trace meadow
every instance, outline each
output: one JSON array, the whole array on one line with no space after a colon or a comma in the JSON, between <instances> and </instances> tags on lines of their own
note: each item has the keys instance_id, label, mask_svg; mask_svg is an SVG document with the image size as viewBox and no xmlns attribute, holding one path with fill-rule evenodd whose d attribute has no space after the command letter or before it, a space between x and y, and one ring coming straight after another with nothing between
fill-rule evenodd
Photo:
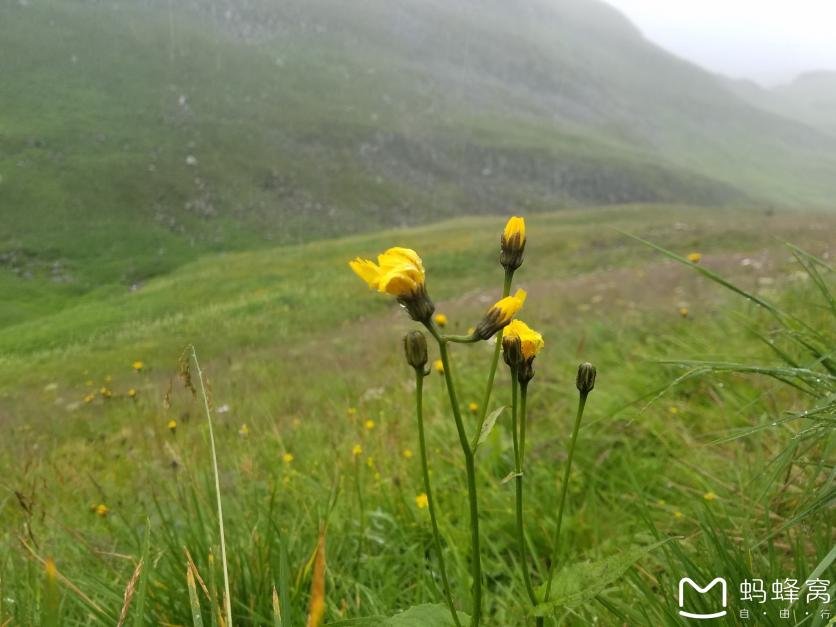
<instances>
[{"instance_id":1,"label":"meadow","mask_svg":"<svg viewBox=\"0 0 836 627\"><path fill-rule=\"evenodd\" d=\"M415 326L392 300L371 292L348 270L347 260L398 245L418 250L427 268L427 285L451 333L465 333L500 295L503 275L496 258L504 217L476 217L291 246L202 256L134 289L111 283L71 297L57 293L40 315L0 327L0 468L0 625L223 624L223 580L214 477L202 382L214 429L233 622L238 625L304 625L313 581L324 573L325 625L452 625L445 610L417 452L412 372L403 359L402 336ZM833 437L834 403L832 270L827 266L836 220L832 214L633 204L529 215L526 259L514 280L530 294L522 313L546 338L529 394L526 543L536 557L531 569L535 585L542 585L552 547L557 505L577 398L575 370L582 360L596 364L599 379L589 398L572 468L552 606L540 609L548 625L680 625L675 587L680 578L783 579L833 578ZM514 533L513 452L506 414L476 453L483 540L484 625L535 624L520 573ZM470 561L462 466L442 378L434 371L425 382L425 419L444 556L458 610L469 613ZM451 347L466 428L474 430L492 346ZM758 625L824 625L817 605L793 604L791 619L779 618L780 601L747 607L731 587L730 614L715 624L737 625L741 607L765 612ZM500 367L491 408L509 404L509 374ZM627 234L634 235L682 256L699 251L699 264L681 263ZM750 297L725 288L703 272L724 276ZM316 551L321 533L327 546L324 572ZM188 346L194 347L203 377L199 377Z\"/></svg>"}]
</instances>

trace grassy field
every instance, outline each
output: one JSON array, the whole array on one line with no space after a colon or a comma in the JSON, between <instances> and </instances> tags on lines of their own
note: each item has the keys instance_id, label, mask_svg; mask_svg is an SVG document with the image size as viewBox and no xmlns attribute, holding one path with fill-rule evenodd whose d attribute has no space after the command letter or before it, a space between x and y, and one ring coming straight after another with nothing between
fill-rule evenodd
<instances>
[{"instance_id":1,"label":"grassy field","mask_svg":"<svg viewBox=\"0 0 836 627\"><path fill-rule=\"evenodd\" d=\"M222 584L210 449L201 397L183 388L177 365L187 343L195 346L208 387L217 446L235 624L273 625L273 586L277 589L285 627L304 624L319 528L327 523L326 621L342 625L407 624L376 619L422 603L443 603L427 512L416 500L422 491L410 371L402 359L401 336L414 325L388 298L368 292L345 263L397 244L419 250L428 271L428 288L453 333L464 333L500 294L502 272L496 261L501 218L483 217L288 247L205 256L132 291L112 284L60 303L53 312L0 329L0 421L3 425L0 492L0 624L109 624L118 622L126 588L134 590L127 617L134 624L192 625L186 570L191 559L206 588L196 585L205 624L216 624ZM780 579L832 574L833 522L826 509L833 487L833 378L826 359L807 358L777 317L622 233L631 233L683 255L699 250L705 267L800 318L818 331L833 359L832 307L783 242L794 242L819 258L831 254L836 218L827 214L715 210L665 206L628 206L537 215L528 219L529 243L515 282L530 293L521 317L543 332L547 342L530 389L527 543L536 556L532 578L540 586L552 546L556 507L577 395L573 375L580 360L597 365L599 380L589 399L572 470L556 588L560 603L546 624L677 625L676 587L679 578ZM514 465L506 413L477 455L483 537L486 625L531 625L513 534L513 483L503 481ZM460 610L469 612L468 532L463 471L442 379L434 373L427 379L425 404L432 472L450 581ZM480 402L491 349L483 344L453 348L454 372L470 431L477 420L466 404ZM758 624L823 624L803 616L816 605L795 604L792 622L777 617L781 604L741 605L732 582L729 625L736 625L739 607L769 611ZM509 403L508 374L500 367L493 406ZM57 568L57 584L42 564L50 558ZM764 370L745 372L729 364L758 365ZM705 369L668 361L706 361ZM832 286L832 274L820 267L823 282ZM141 575L129 584L141 558Z\"/></svg>"}]
</instances>

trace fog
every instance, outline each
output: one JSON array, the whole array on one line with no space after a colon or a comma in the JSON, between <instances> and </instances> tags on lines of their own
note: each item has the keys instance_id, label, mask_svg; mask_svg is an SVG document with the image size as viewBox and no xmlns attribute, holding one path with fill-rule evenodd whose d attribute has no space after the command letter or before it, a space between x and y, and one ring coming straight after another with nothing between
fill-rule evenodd
<instances>
[{"instance_id":1,"label":"fog","mask_svg":"<svg viewBox=\"0 0 836 627\"><path fill-rule=\"evenodd\" d=\"M747 78L765 85L773 85L790 81L800 73L818 70L836 70L836 3L831 0L709 0L606 0L631 19L648 38L667 49L708 69L737 78Z\"/></svg>"}]
</instances>

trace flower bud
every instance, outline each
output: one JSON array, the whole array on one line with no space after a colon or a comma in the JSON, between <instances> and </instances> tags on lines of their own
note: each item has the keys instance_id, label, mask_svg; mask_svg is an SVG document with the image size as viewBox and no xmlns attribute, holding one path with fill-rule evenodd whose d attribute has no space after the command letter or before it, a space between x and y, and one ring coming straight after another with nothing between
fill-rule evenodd
<instances>
[{"instance_id":1,"label":"flower bud","mask_svg":"<svg viewBox=\"0 0 836 627\"><path fill-rule=\"evenodd\" d=\"M428 360L427 346L426 339L423 333L414 329L404 336L404 348L407 361L411 367L417 370L423 371Z\"/></svg>"},{"instance_id":2,"label":"flower bud","mask_svg":"<svg viewBox=\"0 0 836 627\"><path fill-rule=\"evenodd\" d=\"M504 297L491 307L477 326L474 335L480 339L487 340L500 330L509 324L515 315L522 307L527 296L525 290L518 289L513 296Z\"/></svg>"},{"instance_id":3,"label":"flower bud","mask_svg":"<svg viewBox=\"0 0 836 627\"><path fill-rule=\"evenodd\" d=\"M576 386L581 394L587 394L593 390L597 373L595 366L588 362L586 362L579 365L576 382Z\"/></svg>"},{"instance_id":4,"label":"flower bud","mask_svg":"<svg viewBox=\"0 0 836 627\"><path fill-rule=\"evenodd\" d=\"M503 335L502 340L502 345L503 359L508 366L513 369L518 367L523 361L522 347L520 338L516 335Z\"/></svg>"},{"instance_id":5,"label":"flower bud","mask_svg":"<svg viewBox=\"0 0 836 627\"><path fill-rule=\"evenodd\" d=\"M515 270L521 266L523 259L523 255L526 242L525 227L525 220L521 217L514 216L509 219L501 236L501 244L500 263L507 270Z\"/></svg>"}]
</instances>

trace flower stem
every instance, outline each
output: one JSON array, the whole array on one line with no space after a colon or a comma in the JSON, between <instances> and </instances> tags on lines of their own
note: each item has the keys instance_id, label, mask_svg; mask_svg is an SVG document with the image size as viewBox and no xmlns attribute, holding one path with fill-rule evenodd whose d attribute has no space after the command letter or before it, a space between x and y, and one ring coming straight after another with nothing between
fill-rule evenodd
<instances>
[{"instance_id":1,"label":"flower stem","mask_svg":"<svg viewBox=\"0 0 836 627\"><path fill-rule=\"evenodd\" d=\"M468 441L460 410L452 375L446 341L441 337L434 325L428 323L426 327L436 340L438 344L449 398L462 451L465 459L470 515L472 557L473 599L473 607L471 621L471 627L478 627L481 621L482 603L482 582L478 504L476 484L474 453Z\"/></svg>"},{"instance_id":2,"label":"flower stem","mask_svg":"<svg viewBox=\"0 0 836 627\"><path fill-rule=\"evenodd\" d=\"M474 437L478 438L482 431L487 415L500 353L501 347L501 331L495 337L496 342L493 356L481 409L479 423ZM514 272L513 270L506 269L503 290L503 298L509 296Z\"/></svg>"},{"instance_id":3,"label":"flower stem","mask_svg":"<svg viewBox=\"0 0 836 627\"><path fill-rule=\"evenodd\" d=\"M533 588L528 567L527 552L524 534L523 489L523 448L522 444L525 430L525 402L527 385L519 386L517 378L516 368L512 368L511 372L512 380L512 424L515 467L516 531L520 563L525 587L532 605L537 605L537 598ZM521 397L518 403L518 390L520 386L522 391ZM521 435L518 439L518 428ZM518 406L519 408L519 421L518 418Z\"/></svg>"},{"instance_id":4,"label":"flower stem","mask_svg":"<svg viewBox=\"0 0 836 627\"><path fill-rule=\"evenodd\" d=\"M432 493L427 457L423 416L423 382L424 374L416 368L416 413L418 426L419 444L425 492L426 492L434 542L436 548L444 593L454 622L457 627L461 626L453 601L445 564L437 521L434 500Z\"/></svg>"},{"instance_id":5,"label":"flower stem","mask_svg":"<svg viewBox=\"0 0 836 627\"><path fill-rule=\"evenodd\" d=\"M544 598L544 602L548 601L550 597L552 582L555 571L555 567L558 562L560 534L568 489L571 467L580 424L582 419L583 413L587 398L588 393L581 392L579 396L578 408L569 447L561 495L558 512L557 524L554 537L553 546L553 558L550 564Z\"/></svg>"}]
</instances>

